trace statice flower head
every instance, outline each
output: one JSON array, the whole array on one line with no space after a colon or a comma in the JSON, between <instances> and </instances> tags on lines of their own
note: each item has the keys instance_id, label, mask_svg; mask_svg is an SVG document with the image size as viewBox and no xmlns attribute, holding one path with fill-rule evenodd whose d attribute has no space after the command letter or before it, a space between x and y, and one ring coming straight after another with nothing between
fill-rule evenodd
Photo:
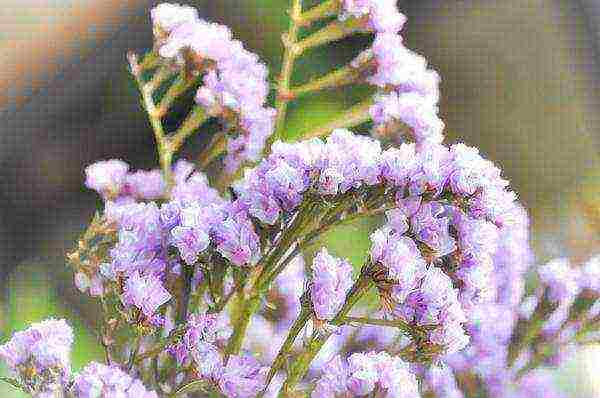
<instances>
[{"instance_id":1,"label":"statice flower head","mask_svg":"<svg viewBox=\"0 0 600 398\"><path fill-rule=\"evenodd\" d=\"M552 374L546 370L537 370L528 374L521 379L516 387L516 391L510 395L519 398L566 398L566 394L562 393L556 386L554 378Z\"/></svg>"},{"instance_id":2,"label":"statice flower head","mask_svg":"<svg viewBox=\"0 0 600 398\"><path fill-rule=\"evenodd\" d=\"M275 115L275 110L266 106L266 100L269 92L268 71L265 65L261 63L257 55L246 50L241 42L233 39L230 30L225 26L207 22L198 18L189 16L186 9L169 12L173 7L166 11L156 13L163 15L170 25L176 25L168 34L164 41L158 41L159 53L162 57L175 59L189 64L184 66L204 73L203 84L197 91L196 102L207 110L208 115L221 117L227 122L234 122L231 130L235 134L228 140L227 147L226 168L230 173L236 170L243 161L255 161L259 159L267 139L272 134ZM193 54L191 64L189 58L183 57L183 51L189 51ZM233 112L237 117L231 117Z\"/></svg>"},{"instance_id":3,"label":"statice flower head","mask_svg":"<svg viewBox=\"0 0 600 398\"><path fill-rule=\"evenodd\" d=\"M29 328L23 331L16 332L9 341L0 347L0 359L6 362L11 372L15 374L20 382L33 394L57 394L66 384L70 376L71 368L70 355L73 342L73 331L65 320L48 319L41 322L32 324Z\"/></svg>"},{"instance_id":4,"label":"statice flower head","mask_svg":"<svg viewBox=\"0 0 600 398\"><path fill-rule=\"evenodd\" d=\"M323 367L323 373L312 393L312 397L364 396L376 391L383 397L400 397L415 398L419 397L418 383L415 376L410 370L409 365L397 357L393 357L385 352L369 352L351 354L346 361L339 355L335 357Z\"/></svg>"},{"instance_id":5,"label":"statice flower head","mask_svg":"<svg viewBox=\"0 0 600 398\"><path fill-rule=\"evenodd\" d=\"M401 30L407 18L398 10L395 0L344 0L342 6L342 12L339 18L343 20L350 17L359 18L367 18L367 27L377 32L387 32L396 33Z\"/></svg>"},{"instance_id":6,"label":"statice flower head","mask_svg":"<svg viewBox=\"0 0 600 398\"><path fill-rule=\"evenodd\" d=\"M458 299L458 290L453 287L451 279L438 267L431 266L422 280L419 287L408 295L404 301L401 296L398 301L400 303L393 311L395 315L421 326L436 326L429 334L430 341L439 346L448 354L461 350L468 344L469 338L462 325L468 320Z\"/></svg>"},{"instance_id":7,"label":"statice flower head","mask_svg":"<svg viewBox=\"0 0 600 398\"><path fill-rule=\"evenodd\" d=\"M76 397L81 398L113 397L134 398L158 398L156 392L147 390L141 381L133 378L116 366L108 366L100 363L92 362L83 369L81 373L76 376L72 388L72 392Z\"/></svg>"},{"instance_id":8,"label":"statice flower head","mask_svg":"<svg viewBox=\"0 0 600 398\"><path fill-rule=\"evenodd\" d=\"M166 189L166 183L160 171L158 170L138 170L127 175L126 180L126 193L131 196L139 200L156 200L161 198L165 195Z\"/></svg>"},{"instance_id":9,"label":"statice flower head","mask_svg":"<svg viewBox=\"0 0 600 398\"><path fill-rule=\"evenodd\" d=\"M450 221L449 215L446 209L441 203L435 202L429 202L420 206L418 210L411 218L411 230L419 241L427 245L434 253L436 257L441 257L446 255L455 251L457 247L455 238L451 237L449 229Z\"/></svg>"},{"instance_id":10,"label":"statice flower head","mask_svg":"<svg viewBox=\"0 0 600 398\"><path fill-rule=\"evenodd\" d=\"M318 165L320 171L319 188L320 192L327 195L334 195L345 192L352 188L357 188L363 184L373 185L379 182L380 169L378 160L381 153L380 143L367 137L354 134L348 130L342 129L336 129L328 137Z\"/></svg>"},{"instance_id":11,"label":"statice flower head","mask_svg":"<svg viewBox=\"0 0 600 398\"><path fill-rule=\"evenodd\" d=\"M423 258L415 242L410 238L402 236L397 236L392 229L385 227L374 232L371 236L372 245L371 252L371 257L372 261L382 265L387 272L387 276L395 282L395 293L401 300L418 286L419 282L426 274L426 262Z\"/></svg>"},{"instance_id":12,"label":"statice flower head","mask_svg":"<svg viewBox=\"0 0 600 398\"><path fill-rule=\"evenodd\" d=\"M168 33L181 25L190 22L198 21L198 14L195 8L172 3L162 3L151 9L151 18L154 26L164 33Z\"/></svg>"},{"instance_id":13,"label":"statice flower head","mask_svg":"<svg viewBox=\"0 0 600 398\"><path fill-rule=\"evenodd\" d=\"M439 111L438 106L440 77L435 71L428 69L426 59L406 48L401 37L393 32L383 32L376 35L371 51L375 64L375 73L367 79L370 84L377 86L379 90L374 97L374 104L369 111L375 123L374 133L383 137L396 134L404 126L408 127L411 138L418 143L425 142L441 143L443 136L443 132L445 125L438 115Z\"/></svg>"},{"instance_id":14,"label":"statice flower head","mask_svg":"<svg viewBox=\"0 0 600 398\"><path fill-rule=\"evenodd\" d=\"M214 227L214 239L217 246L217 250L222 256L238 266L250 266L257 263L260 252L260 243L251 221L243 214L236 212L230 212L222 222Z\"/></svg>"},{"instance_id":15,"label":"statice flower head","mask_svg":"<svg viewBox=\"0 0 600 398\"><path fill-rule=\"evenodd\" d=\"M180 366L188 364L192 359L197 373L202 377L208 379L213 379L218 377L223 367L223 358L221 350L225 343L232 333L232 329L227 314L221 313L219 314L194 314L190 315L187 321L185 331L181 340L167 348L167 351L174 356Z\"/></svg>"},{"instance_id":16,"label":"statice flower head","mask_svg":"<svg viewBox=\"0 0 600 398\"><path fill-rule=\"evenodd\" d=\"M410 128L411 137L417 142L428 142L440 143L443 139L443 132L445 125L438 115L439 110L437 104L431 102L428 98L415 93L401 93L395 91L385 94L380 94L375 97L375 103L370 110L371 116L376 125L376 133L385 135L385 128L393 128L393 122L400 122Z\"/></svg>"},{"instance_id":17,"label":"statice flower head","mask_svg":"<svg viewBox=\"0 0 600 398\"><path fill-rule=\"evenodd\" d=\"M92 189L99 193L103 199L107 200L118 197L121 193L125 185L129 169L129 165L124 161L116 159L110 159L112 160L100 161L89 166L84 170L86 175L85 184L87 188Z\"/></svg>"},{"instance_id":18,"label":"statice flower head","mask_svg":"<svg viewBox=\"0 0 600 398\"><path fill-rule=\"evenodd\" d=\"M583 289L587 289L597 294L600 294L600 255L595 255L588 260L582 267L581 272L580 287Z\"/></svg>"},{"instance_id":19,"label":"statice flower head","mask_svg":"<svg viewBox=\"0 0 600 398\"><path fill-rule=\"evenodd\" d=\"M229 398L249 398L254 397L264 388L265 379L268 368L261 366L257 360L248 355L232 355L229 359L222 372L219 377L218 383L222 393Z\"/></svg>"},{"instance_id":20,"label":"statice flower head","mask_svg":"<svg viewBox=\"0 0 600 398\"><path fill-rule=\"evenodd\" d=\"M464 396L462 392L459 388L455 377L450 367L440 364L442 365L433 366L425 370L424 375L424 389L428 392L435 394L436 397L451 398L463 398Z\"/></svg>"},{"instance_id":21,"label":"statice flower head","mask_svg":"<svg viewBox=\"0 0 600 398\"><path fill-rule=\"evenodd\" d=\"M321 320L329 320L333 319L345 301L346 295L352 285L352 266L348 261L331 256L324 247L317 254L313 260L312 273L311 298L316 317Z\"/></svg>"},{"instance_id":22,"label":"statice flower head","mask_svg":"<svg viewBox=\"0 0 600 398\"><path fill-rule=\"evenodd\" d=\"M179 203L184 206L192 204L198 204L203 206L224 204L225 200L219 195L218 191L210 186L207 176L202 172L195 169L193 164L188 161L182 159L177 161L173 168L173 176L175 183L170 193L170 199L175 202Z\"/></svg>"},{"instance_id":23,"label":"statice flower head","mask_svg":"<svg viewBox=\"0 0 600 398\"><path fill-rule=\"evenodd\" d=\"M537 271L541 282L547 287L548 291L549 299L557 303L564 303L573 300L580 290L580 274L579 270L571 265L569 260L565 258L558 258L550 261L543 266L539 267Z\"/></svg>"},{"instance_id":24,"label":"statice flower head","mask_svg":"<svg viewBox=\"0 0 600 398\"><path fill-rule=\"evenodd\" d=\"M160 278L154 274L142 275L136 270L125 282L121 299L124 305L129 306L133 306L139 309L146 317L150 318L157 312L158 308L168 302L172 296L164 286Z\"/></svg>"},{"instance_id":25,"label":"statice flower head","mask_svg":"<svg viewBox=\"0 0 600 398\"><path fill-rule=\"evenodd\" d=\"M207 232L199 228L188 226L177 226L171 230L171 241L174 246L178 248L181 258L189 265L194 265L198 259L198 255L208 247L209 243L209 237Z\"/></svg>"}]
</instances>

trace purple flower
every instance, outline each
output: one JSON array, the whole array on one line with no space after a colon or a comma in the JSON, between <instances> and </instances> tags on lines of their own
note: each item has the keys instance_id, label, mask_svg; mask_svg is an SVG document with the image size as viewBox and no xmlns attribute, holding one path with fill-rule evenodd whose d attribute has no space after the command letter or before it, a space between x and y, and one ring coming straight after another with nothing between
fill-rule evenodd
<instances>
[{"instance_id":1,"label":"purple flower","mask_svg":"<svg viewBox=\"0 0 600 398\"><path fill-rule=\"evenodd\" d=\"M259 159L267 139L272 134L276 110L265 106L269 88L267 79L268 71L256 55L244 49L242 43L232 38L231 31L225 26L204 21L197 18L181 18L181 11L165 13L170 23L172 18L175 22L168 25L177 25L163 42L159 42L159 54L163 57L176 59L180 62L184 62L181 52L184 48L191 50L197 58L197 64L193 66L204 73L203 84L197 91L196 102L205 108L208 114L225 118L226 123L234 119L237 130L233 137L229 138L227 145L226 170L230 173L234 172L243 161ZM231 112L236 113L235 119L228 116ZM209 66L208 70L202 70Z\"/></svg>"},{"instance_id":2,"label":"purple flower","mask_svg":"<svg viewBox=\"0 0 600 398\"><path fill-rule=\"evenodd\" d=\"M360 18L367 16L368 20L368 27L378 32L390 32L395 33L401 30L407 18L398 10L395 0L344 0L340 19L344 20L349 17Z\"/></svg>"},{"instance_id":3,"label":"purple flower","mask_svg":"<svg viewBox=\"0 0 600 398\"><path fill-rule=\"evenodd\" d=\"M113 160L100 161L88 166L85 170L86 177L85 186L96 191L106 200L118 197L121 193L126 181L129 165L122 160L112 159Z\"/></svg>"},{"instance_id":4,"label":"purple flower","mask_svg":"<svg viewBox=\"0 0 600 398\"><path fill-rule=\"evenodd\" d=\"M436 202L424 203L411 219L411 229L418 240L424 243L432 249L437 257L441 257L453 252L456 250L456 240L450 236L449 229L449 220L447 212L443 205Z\"/></svg>"},{"instance_id":5,"label":"purple flower","mask_svg":"<svg viewBox=\"0 0 600 398\"><path fill-rule=\"evenodd\" d=\"M238 266L247 266L256 264L260 253L260 246L259 239L255 232L252 224L243 214L237 213L232 211L226 218L214 227L215 242L217 246L217 250L222 256Z\"/></svg>"},{"instance_id":6,"label":"purple flower","mask_svg":"<svg viewBox=\"0 0 600 398\"><path fill-rule=\"evenodd\" d=\"M385 129L384 125L388 124L394 121L400 122L410 127L410 132L416 142L422 142L427 141L437 143L443 142L443 132L445 125L438 115L439 110L437 104L431 102L431 100L416 93L404 93L392 92L387 94L380 94L375 97L375 103L370 110L371 117L379 129Z\"/></svg>"},{"instance_id":7,"label":"purple flower","mask_svg":"<svg viewBox=\"0 0 600 398\"><path fill-rule=\"evenodd\" d=\"M458 387L456 379L451 368L443 365L438 366L433 366L426 370L424 379L425 379L426 390L434 394L438 397L449 398L461 398L465 397Z\"/></svg>"},{"instance_id":8,"label":"purple flower","mask_svg":"<svg viewBox=\"0 0 600 398\"><path fill-rule=\"evenodd\" d=\"M458 298L458 290L454 288L450 279L441 269L431 266L418 287L407 295L402 289L400 295L394 291L399 306L393 309L393 313L409 322L414 322L419 325L438 326L428 334L431 342L443 347L446 353L455 352L465 347L469 343L469 338L465 333L463 326L467 319Z\"/></svg>"},{"instance_id":9,"label":"purple flower","mask_svg":"<svg viewBox=\"0 0 600 398\"><path fill-rule=\"evenodd\" d=\"M347 362L338 355L323 366L323 373L311 395L313 397L362 396L372 393L376 389L388 397L396 397L419 398L418 384L415 376L410 370L409 365L397 357L392 356L385 352L369 352L367 353L356 353L349 356Z\"/></svg>"},{"instance_id":10,"label":"purple flower","mask_svg":"<svg viewBox=\"0 0 600 398\"><path fill-rule=\"evenodd\" d=\"M373 243L371 250L371 257L372 261L382 264L387 270L388 277L396 282L396 294L402 301L404 296L408 294L417 287L420 281L425 275L427 269L425 261L415 243L412 239L393 233L392 229L385 227L374 232L371 236L371 240Z\"/></svg>"},{"instance_id":11,"label":"purple flower","mask_svg":"<svg viewBox=\"0 0 600 398\"><path fill-rule=\"evenodd\" d=\"M337 355L323 366L322 370L323 372L321 377L318 381L311 395L312 398L331 397L343 396L347 392L348 374L348 366L341 356Z\"/></svg>"},{"instance_id":12,"label":"purple flower","mask_svg":"<svg viewBox=\"0 0 600 398\"><path fill-rule=\"evenodd\" d=\"M168 32L185 23L198 20L197 10L194 8L171 3L162 3L151 9L151 18L154 25L163 31Z\"/></svg>"},{"instance_id":13,"label":"purple flower","mask_svg":"<svg viewBox=\"0 0 600 398\"><path fill-rule=\"evenodd\" d=\"M123 304L129 306L134 306L141 310L149 319L154 315L157 309L171 299L171 294L167 291L158 277L154 275L141 275L137 270L126 280L121 297Z\"/></svg>"},{"instance_id":14,"label":"purple flower","mask_svg":"<svg viewBox=\"0 0 600 398\"><path fill-rule=\"evenodd\" d=\"M501 171L492 162L481 157L478 150L473 147L469 147L461 143L453 145L450 149L450 152L454 166L453 171L450 177L450 186L456 194L471 195L480 189L489 189L493 187L503 188L508 185L508 181L501 178Z\"/></svg>"},{"instance_id":15,"label":"purple flower","mask_svg":"<svg viewBox=\"0 0 600 398\"><path fill-rule=\"evenodd\" d=\"M265 379L268 368L262 367L258 361L252 357L247 355L232 355L229 359L219 378L218 383L222 393L229 398L249 398L254 397L264 388Z\"/></svg>"},{"instance_id":16,"label":"purple flower","mask_svg":"<svg viewBox=\"0 0 600 398\"><path fill-rule=\"evenodd\" d=\"M389 183L402 188L408 183L410 177L416 172L418 165L418 160L415 148L415 144L408 144L402 143L399 148L389 148L382 153L381 160L381 173L383 178Z\"/></svg>"},{"instance_id":17,"label":"purple flower","mask_svg":"<svg viewBox=\"0 0 600 398\"><path fill-rule=\"evenodd\" d=\"M116 397L159 398L155 392L147 390L140 381L133 378L118 367L114 366L109 366L91 361L76 377L72 389L74 396L81 398Z\"/></svg>"},{"instance_id":18,"label":"purple flower","mask_svg":"<svg viewBox=\"0 0 600 398\"><path fill-rule=\"evenodd\" d=\"M581 270L581 278L580 285L582 289L588 289L600 295L600 255L595 255L586 262L583 266Z\"/></svg>"},{"instance_id":19,"label":"purple flower","mask_svg":"<svg viewBox=\"0 0 600 398\"><path fill-rule=\"evenodd\" d=\"M166 192L166 184L159 170L151 170L147 171L139 170L133 173L129 173L126 177L126 187L125 187L127 194L132 196L139 200L154 200L162 198Z\"/></svg>"},{"instance_id":20,"label":"purple flower","mask_svg":"<svg viewBox=\"0 0 600 398\"><path fill-rule=\"evenodd\" d=\"M380 171L379 160L381 153L381 148L379 142L364 136L356 135L348 130L336 129L327 139L324 150L318 163L321 173L319 183L319 192L328 195L335 195L339 193L343 193L352 188L357 188L364 184L373 185L379 182Z\"/></svg>"},{"instance_id":21,"label":"purple flower","mask_svg":"<svg viewBox=\"0 0 600 398\"><path fill-rule=\"evenodd\" d=\"M203 206L207 206L213 204L222 204L226 201L219 196L218 191L211 187L205 174L199 171L194 171L194 165L185 160L180 160L174 165L173 170L175 185L172 189L170 195L171 200L179 203L185 206L192 204L197 204Z\"/></svg>"},{"instance_id":22,"label":"purple flower","mask_svg":"<svg viewBox=\"0 0 600 398\"><path fill-rule=\"evenodd\" d=\"M177 226L171 230L171 243L178 248L181 258L189 265L193 265L198 259L198 255L205 250L206 250L209 244L209 237L207 233L199 228L183 226Z\"/></svg>"},{"instance_id":23,"label":"purple flower","mask_svg":"<svg viewBox=\"0 0 600 398\"><path fill-rule=\"evenodd\" d=\"M326 248L322 248L313 259L312 274L311 297L315 314L320 320L329 320L333 319L345 301L346 295L352 285L352 266L348 261L337 258L329 254Z\"/></svg>"},{"instance_id":24,"label":"purple flower","mask_svg":"<svg viewBox=\"0 0 600 398\"><path fill-rule=\"evenodd\" d=\"M70 354L73 342L73 331L65 320L48 319L41 322L32 324L28 329L14 333L10 341L0 347L0 359L4 360L10 369L31 392L40 394L47 391L54 391L67 383L71 370Z\"/></svg>"},{"instance_id":25,"label":"purple flower","mask_svg":"<svg viewBox=\"0 0 600 398\"><path fill-rule=\"evenodd\" d=\"M561 258L555 259L538 268L537 271L541 281L548 289L550 300L558 303L571 302L580 291L580 270L572 266L567 258Z\"/></svg>"}]
</instances>

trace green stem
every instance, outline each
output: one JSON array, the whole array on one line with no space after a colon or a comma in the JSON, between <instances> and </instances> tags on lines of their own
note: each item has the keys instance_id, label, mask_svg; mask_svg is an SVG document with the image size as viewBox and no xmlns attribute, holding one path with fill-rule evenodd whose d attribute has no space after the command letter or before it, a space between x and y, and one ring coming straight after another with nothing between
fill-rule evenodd
<instances>
[{"instance_id":1,"label":"green stem","mask_svg":"<svg viewBox=\"0 0 600 398\"><path fill-rule=\"evenodd\" d=\"M227 138L225 132L219 132L212 137L211 141L207 147L203 150L199 157L198 161L199 165L202 170L206 170L211 163L220 155L226 150Z\"/></svg>"},{"instance_id":2,"label":"green stem","mask_svg":"<svg viewBox=\"0 0 600 398\"><path fill-rule=\"evenodd\" d=\"M379 319L374 319L366 317L350 317L348 316L341 319L340 321L344 323L356 323L368 325L383 326L395 327L407 333L413 333L413 328L409 324L404 321L397 319L393 320Z\"/></svg>"},{"instance_id":3,"label":"green stem","mask_svg":"<svg viewBox=\"0 0 600 398\"><path fill-rule=\"evenodd\" d=\"M137 83L142 99L142 105L147 114L152 127L155 138L160 165L164 176L167 181L171 181L171 169L172 153L170 150L160 117L157 112L152 95L151 86L147 86L142 77L142 73L141 69L137 63L137 59L131 52L129 55L131 67L131 71Z\"/></svg>"},{"instance_id":4,"label":"green stem","mask_svg":"<svg viewBox=\"0 0 600 398\"><path fill-rule=\"evenodd\" d=\"M177 98L184 93L198 82L198 77L191 77L182 71L174 84L170 86L165 94L161 99L156 111L161 116L165 114L169 109Z\"/></svg>"},{"instance_id":5,"label":"green stem","mask_svg":"<svg viewBox=\"0 0 600 398\"><path fill-rule=\"evenodd\" d=\"M139 67L142 71L145 70L158 66L160 59L159 54L155 51L150 51L144 56L143 60L139 63Z\"/></svg>"},{"instance_id":6,"label":"green stem","mask_svg":"<svg viewBox=\"0 0 600 398\"><path fill-rule=\"evenodd\" d=\"M303 306L299 315L291 327L285 340L272 364L266 379L265 386L259 397L262 397L265 393L274 376L283 368L290 354L296 339L303 329L310 318L311 312L310 308Z\"/></svg>"},{"instance_id":7,"label":"green stem","mask_svg":"<svg viewBox=\"0 0 600 398\"><path fill-rule=\"evenodd\" d=\"M182 324L186 322L187 318L190 296L191 291L191 287L194 271L192 267L188 265L183 265L183 282L184 284L181 295L181 302L179 303L176 321L176 324Z\"/></svg>"},{"instance_id":8,"label":"green stem","mask_svg":"<svg viewBox=\"0 0 600 398\"><path fill-rule=\"evenodd\" d=\"M242 300L241 307L232 336L231 336L225 349L227 356L234 355L240 352L244 338L252 316L256 312L257 312L260 306L261 298L259 294L256 291L253 296L248 298L239 298Z\"/></svg>"},{"instance_id":9,"label":"green stem","mask_svg":"<svg viewBox=\"0 0 600 398\"><path fill-rule=\"evenodd\" d=\"M304 95L327 89L340 87L354 83L360 78L361 74L359 70L350 65L348 65L337 70L331 72L319 78L312 80L309 82L300 86L290 89L290 96L295 99Z\"/></svg>"},{"instance_id":10,"label":"green stem","mask_svg":"<svg viewBox=\"0 0 600 398\"><path fill-rule=\"evenodd\" d=\"M507 362L511 367L518 358L522 350L530 345L534 339L538 337L543 327L545 319L552 311L556 309L556 305L550 302L545 294L543 294L532 315L529 319L520 319L515 327L507 355Z\"/></svg>"},{"instance_id":11,"label":"green stem","mask_svg":"<svg viewBox=\"0 0 600 398\"><path fill-rule=\"evenodd\" d=\"M334 130L340 128L348 128L356 126L369 121L371 118L369 111L373 103L372 99L368 99L354 106L346 111L336 119L322 126L310 130L301 135L304 139L329 135Z\"/></svg>"},{"instance_id":12,"label":"green stem","mask_svg":"<svg viewBox=\"0 0 600 398\"><path fill-rule=\"evenodd\" d=\"M358 32L365 31L363 21L352 18L344 21L335 20L330 23L321 29L303 39L296 44L296 52L299 56L307 50L329 43L340 40L350 35Z\"/></svg>"},{"instance_id":13,"label":"green stem","mask_svg":"<svg viewBox=\"0 0 600 398\"><path fill-rule=\"evenodd\" d=\"M281 139L286 118L287 107L289 99L285 97L288 91L296 57L299 55L296 44L299 28L297 21L302 12L302 0L293 0L290 12L290 23L288 32L283 37L284 52L280 77L277 92L276 106L277 114L275 124L275 133L273 134L271 142Z\"/></svg>"},{"instance_id":14,"label":"green stem","mask_svg":"<svg viewBox=\"0 0 600 398\"><path fill-rule=\"evenodd\" d=\"M319 20L327 18L336 15L340 10L340 0L328 0L308 10L300 15L296 22L299 26L306 27Z\"/></svg>"},{"instance_id":15,"label":"green stem","mask_svg":"<svg viewBox=\"0 0 600 398\"><path fill-rule=\"evenodd\" d=\"M209 119L209 116L202 107L196 105L176 132L169 138L169 148L174 153L178 151L188 137L195 133L200 126Z\"/></svg>"},{"instance_id":16,"label":"green stem","mask_svg":"<svg viewBox=\"0 0 600 398\"><path fill-rule=\"evenodd\" d=\"M127 367L128 371L132 371L133 367L137 361L138 354L140 349L142 340L142 336L138 334L135 339L134 346L134 348L130 356Z\"/></svg>"}]
</instances>

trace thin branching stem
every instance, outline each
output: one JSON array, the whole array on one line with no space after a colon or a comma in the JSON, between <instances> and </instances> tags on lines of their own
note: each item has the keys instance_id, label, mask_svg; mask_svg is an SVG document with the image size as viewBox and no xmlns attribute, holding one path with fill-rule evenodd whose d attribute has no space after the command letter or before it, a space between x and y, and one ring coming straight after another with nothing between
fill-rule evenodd
<instances>
[{"instance_id":1,"label":"thin branching stem","mask_svg":"<svg viewBox=\"0 0 600 398\"><path fill-rule=\"evenodd\" d=\"M282 39L284 50L281 73L279 79L277 91L276 107L277 113L275 124L275 131L273 135L273 141L282 138L286 117L287 108L289 100L287 96L293 71L295 61L299 53L296 43L298 35L299 27L297 22L302 12L302 0L292 0L292 6L290 10L290 23L288 32L283 35Z\"/></svg>"}]
</instances>

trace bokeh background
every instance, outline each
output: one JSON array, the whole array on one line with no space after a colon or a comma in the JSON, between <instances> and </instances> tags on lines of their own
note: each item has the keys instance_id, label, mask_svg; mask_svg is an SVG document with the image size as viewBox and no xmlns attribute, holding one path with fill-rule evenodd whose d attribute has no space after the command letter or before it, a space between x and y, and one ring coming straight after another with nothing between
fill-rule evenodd
<instances>
[{"instance_id":1,"label":"bokeh background","mask_svg":"<svg viewBox=\"0 0 600 398\"><path fill-rule=\"evenodd\" d=\"M48 316L69 316L78 333L73 365L77 369L100 354L93 330L96 320L95 305L74 290L63 258L100 204L94 194L83 189L83 167L97 159L119 157L139 168L155 165L152 137L124 60L127 49L142 51L152 45L148 10L156 3L145 0L0 0L0 342L17 329ZM486 155L500 164L531 213L533 241L539 263L555 256L568 256L579 262L600 249L600 0L401 0L400 7L409 18L404 34L408 46L426 56L443 77L441 106L450 141L460 140L480 147ZM288 26L285 11L287 0L179 0L198 7L202 16L231 26L237 36L268 63L274 76L280 64L280 34ZM321 124L365 94L360 90L335 90L292 106L288 134L289 138ZM591 347L579 353L555 374L562 387L574 397L600 397L600 376L597 371L600 348ZM337 43L326 50L314 51L298 63L298 83L346 62L368 43L366 37ZM360 224L327 239L337 254L360 260L368 247ZM0 397L20 396L4 386L0 386Z\"/></svg>"}]
</instances>

